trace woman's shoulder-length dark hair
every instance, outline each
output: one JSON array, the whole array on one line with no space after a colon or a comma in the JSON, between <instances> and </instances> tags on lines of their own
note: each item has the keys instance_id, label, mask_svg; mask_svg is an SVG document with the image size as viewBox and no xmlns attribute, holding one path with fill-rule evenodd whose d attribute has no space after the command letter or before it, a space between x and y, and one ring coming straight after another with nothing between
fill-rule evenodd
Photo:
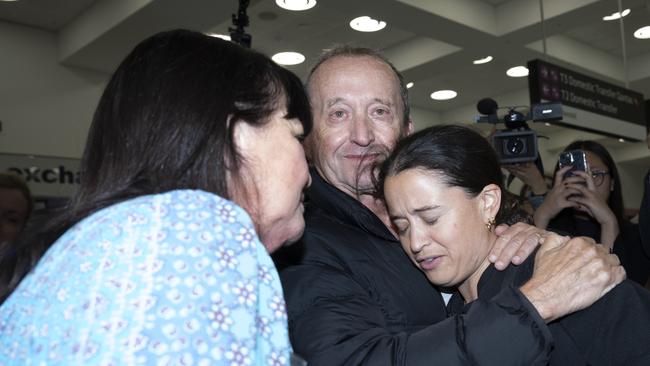
<instances>
[{"instance_id":1,"label":"woman's shoulder-length dark hair","mask_svg":"<svg viewBox=\"0 0 650 366\"><path fill-rule=\"evenodd\" d=\"M178 189L200 189L228 198L229 194L226 182L226 171L236 177L243 163L232 138L236 122L262 126L274 111L285 107L279 103L286 102L287 118L298 118L303 124L306 134L311 129L312 119L308 100L302 85L297 76L276 64L264 55L218 38L187 30L175 30L157 34L141 42L119 66L110 80L99 102L89 133L81 165L81 185L68 210L78 211L83 216L102 207L136 196Z\"/></svg>"},{"instance_id":2,"label":"woman's shoulder-length dark hair","mask_svg":"<svg viewBox=\"0 0 650 366\"><path fill-rule=\"evenodd\" d=\"M233 132L237 122L263 126L274 111L286 109L286 118L297 118L302 122L305 135L311 130L312 119L309 101L299 78L264 55L218 38L187 30L174 30L156 34L138 44L122 62L111 77L99 101L89 132L81 163L81 183L68 205L34 241L33 248L47 248L53 242L71 226L100 209L134 197L180 189L201 189L229 199L226 173L236 178L244 162L234 143ZM30 252L32 259L43 254Z\"/></svg>"}]
</instances>

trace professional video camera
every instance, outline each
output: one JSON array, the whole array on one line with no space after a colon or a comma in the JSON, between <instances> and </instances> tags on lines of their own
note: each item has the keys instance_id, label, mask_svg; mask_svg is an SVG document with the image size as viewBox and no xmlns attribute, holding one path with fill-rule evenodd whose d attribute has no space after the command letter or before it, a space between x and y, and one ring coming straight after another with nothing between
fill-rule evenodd
<instances>
[{"instance_id":1,"label":"professional video camera","mask_svg":"<svg viewBox=\"0 0 650 366\"><path fill-rule=\"evenodd\" d=\"M489 98L484 98L479 101L477 105L477 109L482 115L476 118L476 123L498 123L503 122L506 126L506 130L498 130L492 136L492 143L501 164L509 164L534 161L538 158L537 135L534 131L529 128L527 121L544 122L558 120L562 120L562 108L559 102L544 103L533 105L526 114L520 111L528 107L515 106L499 108L497 102ZM497 114L499 109L507 109L506 114L501 117Z\"/></svg>"}]
</instances>

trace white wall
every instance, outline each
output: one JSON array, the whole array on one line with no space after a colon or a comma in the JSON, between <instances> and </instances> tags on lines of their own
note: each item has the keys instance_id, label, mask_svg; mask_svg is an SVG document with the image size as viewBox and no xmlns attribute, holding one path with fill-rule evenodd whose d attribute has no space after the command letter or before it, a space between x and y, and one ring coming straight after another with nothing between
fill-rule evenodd
<instances>
[{"instance_id":1,"label":"white wall","mask_svg":"<svg viewBox=\"0 0 650 366\"><path fill-rule=\"evenodd\" d=\"M0 43L1 47L0 68L0 119L2 123L2 132L0 132L0 153L28 154L74 158L79 158L82 154L87 133L94 110L108 78L107 74L60 65L58 61L56 38L54 33L0 21Z\"/></svg>"},{"instance_id":2,"label":"white wall","mask_svg":"<svg viewBox=\"0 0 650 366\"><path fill-rule=\"evenodd\" d=\"M418 131L427 127L442 123L441 122L439 113L415 107L411 107L410 113L413 124L413 130Z\"/></svg>"}]
</instances>

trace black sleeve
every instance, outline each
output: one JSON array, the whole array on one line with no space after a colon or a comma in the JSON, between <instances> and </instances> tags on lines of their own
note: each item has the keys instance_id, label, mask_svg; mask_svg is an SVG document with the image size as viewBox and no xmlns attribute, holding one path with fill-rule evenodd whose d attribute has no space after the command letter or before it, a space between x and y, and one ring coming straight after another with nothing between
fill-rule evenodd
<instances>
[{"instance_id":1,"label":"black sleeve","mask_svg":"<svg viewBox=\"0 0 650 366\"><path fill-rule=\"evenodd\" d=\"M395 334L387 329L382 312L369 298L366 291L343 271L324 265L309 264L291 267L282 272L283 284L291 290L286 292L291 340L295 351L313 365L455 365L476 364L497 365L546 364L552 343L552 339L547 327L532 306L516 288L506 288L489 301L476 301L467 312L432 325L414 333L400 332Z\"/></svg>"},{"instance_id":2,"label":"black sleeve","mask_svg":"<svg viewBox=\"0 0 650 366\"><path fill-rule=\"evenodd\" d=\"M569 335L572 342L585 357L588 364L609 365L650 365L650 292L629 280L625 280L591 306L559 320L553 327L559 326Z\"/></svg>"},{"instance_id":3,"label":"black sleeve","mask_svg":"<svg viewBox=\"0 0 650 366\"><path fill-rule=\"evenodd\" d=\"M626 271L627 278L644 286L650 277L650 257L647 256L642 246L642 242L640 236L640 230L638 226L628 222L624 222L614 244L614 253L617 254L622 264Z\"/></svg>"}]
</instances>

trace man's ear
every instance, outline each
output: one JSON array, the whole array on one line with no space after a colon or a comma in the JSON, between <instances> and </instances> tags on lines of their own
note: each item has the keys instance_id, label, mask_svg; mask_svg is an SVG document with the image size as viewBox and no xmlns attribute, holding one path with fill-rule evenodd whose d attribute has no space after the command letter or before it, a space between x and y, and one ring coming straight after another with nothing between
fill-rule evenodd
<instances>
[{"instance_id":1,"label":"man's ear","mask_svg":"<svg viewBox=\"0 0 650 366\"><path fill-rule=\"evenodd\" d=\"M498 214L501 202L502 196L501 188L495 184L490 184L485 186L479 195L480 201L480 209L484 218L485 223L487 223L494 219Z\"/></svg>"},{"instance_id":2,"label":"man's ear","mask_svg":"<svg viewBox=\"0 0 650 366\"><path fill-rule=\"evenodd\" d=\"M413 124L411 119L409 117L409 119L406 124L406 127L404 136L410 136L413 132Z\"/></svg>"}]
</instances>

